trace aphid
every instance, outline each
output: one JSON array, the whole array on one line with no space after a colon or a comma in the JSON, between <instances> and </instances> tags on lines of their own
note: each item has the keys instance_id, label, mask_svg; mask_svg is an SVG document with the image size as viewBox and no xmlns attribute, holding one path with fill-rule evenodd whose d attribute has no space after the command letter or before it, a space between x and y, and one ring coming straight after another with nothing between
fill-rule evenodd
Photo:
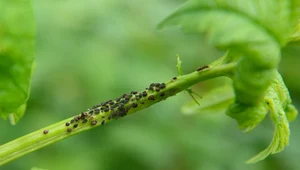
<instances>
[{"instance_id":1,"label":"aphid","mask_svg":"<svg viewBox=\"0 0 300 170\"><path fill-rule=\"evenodd\" d=\"M139 93L138 97L139 95L139 98L141 98L143 97L142 93Z\"/></svg>"},{"instance_id":2,"label":"aphid","mask_svg":"<svg viewBox=\"0 0 300 170\"><path fill-rule=\"evenodd\" d=\"M76 121L80 120L79 119L79 116L75 116L74 119Z\"/></svg>"},{"instance_id":3,"label":"aphid","mask_svg":"<svg viewBox=\"0 0 300 170\"><path fill-rule=\"evenodd\" d=\"M152 95L148 97L148 100L155 100L155 97Z\"/></svg>"},{"instance_id":4,"label":"aphid","mask_svg":"<svg viewBox=\"0 0 300 170\"><path fill-rule=\"evenodd\" d=\"M90 109L89 114L93 114L93 112L95 111L91 110Z\"/></svg>"},{"instance_id":5,"label":"aphid","mask_svg":"<svg viewBox=\"0 0 300 170\"><path fill-rule=\"evenodd\" d=\"M47 130L44 130L43 133L46 134L50 131Z\"/></svg>"},{"instance_id":6,"label":"aphid","mask_svg":"<svg viewBox=\"0 0 300 170\"><path fill-rule=\"evenodd\" d=\"M73 119L69 122L74 123L75 120Z\"/></svg>"},{"instance_id":7,"label":"aphid","mask_svg":"<svg viewBox=\"0 0 300 170\"><path fill-rule=\"evenodd\" d=\"M132 90L131 94L137 94L139 92L133 91Z\"/></svg>"},{"instance_id":8,"label":"aphid","mask_svg":"<svg viewBox=\"0 0 300 170\"><path fill-rule=\"evenodd\" d=\"M85 118L87 115L87 113L83 112L81 114L81 118Z\"/></svg>"},{"instance_id":9,"label":"aphid","mask_svg":"<svg viewBox=\"0 0 300 170\"><path fill-rule=\"evenodd\" d=\"M154 87L155 85L155 83L151 83L149 87Z\"/></svg>"},{"instance_id":10,"label":"aphid","mask_svg":"<svg viewBox=\"0 0 300 170\"><path fill-rule=\"evenodd\" d=\"M200 71L203 70L207 68L209 68L209 66L204 66L196 69L198 70L196 71Z\"/></svg>"},{"instance_id":11,"label":"aphid","mask_svg":"<svg viewBox=\"0 0 300 170\"><path fill-rule=\"evenodd\" d=\"M166 87L165 83L161 83L159 87L160 89L164 89Z\"/></svg>"},{"instance_id":12,"label":"aphid","mask_svg":"<svg viewBox=\"0 0 300 170\"><path fill-rule=\"evenodd\" d=\"M72 132L72 130L73 129L69 128L68 127L67 132Z\"/></svg>"},{"instance_id":13,"label":"aphid","mask_svg":"<svg viewBox=\"0 0 300 170\"><path fill-rule=\"evenodd\" d=\"M109 110L109 108L105 108L104 111L104 112L108 112Z\"/></svg>"},{"instance_id":14,"label":"aphid","mask_svg":"<svg viewBox=\"0 0 300 170\"><path fill-rule=\"evenodd\" d=\"M144 102L139 102L142 104L144 104Z\"/></svg>"},{"instance_id":15,"label":"aphid","mask_svg":"<svg viewBox=\"0 0 300 170\"><path fill-rule=\"evenodd\" d=\"M134 108L137 108L138 106L138 104L136 103L132 103L132 105L130 105Z\"/></svg>"},{"instance_id":16,"label":"aphid","mask_svg":"<svg viewBox=\"0 0 300 170\"><path fill-rule=\"evenodd\" d=\"M86 123L88 120L87 119L83 119L82 123Z\"/></svg>"},{"instance_id":17,"label":"aphid","mask_svg":"<svg viewBox=\"0 0 300 170\"><path fill-rule=\"evenodd\" d=\"M173 77L173 80L176 80L177 78L178 77Z\"/></svg>"},{"instance_id":18,"label":"aphid","mask_svg":"<svg viewBox=\"0 0 300 170\"><path fill-rule=\"evenodd\" d=\"M161 93L160 96L162 97L166 94L163 93Z\"/></svg>"},{"instance_id":19,"label":"aphid","mask_svg":"<svg viewBox=\"0 0 300 170\"><path fill-rule=\"evenodd\" d=\"M78 124L76 124L72 127L77 128L78 126Z\"/></svg>"},{"instance_id":20,"label":"aphid","mask_svg":"<svg viewBox=\"0 0 300 170\"><path fill-rule=\"evenodd\" d=\"M68 122L67 121L65 125L68 126L71 124Z\"/></svg>"},{"instance_id":21,"label":"aphid","mask_svg":"<svg viewBox=\"0 0 300 170\"><path fill-rule=\"evenodd\" d=\"M102 118L105 118L105 116L102 116Z\"/></svg>"},{"instance_id":22,"label":"aphid","mask_svg":"<svg viewBox=\"0 0 300 170\"><path fill-rule=\"evenodd\" d=\"M105 120L104 119L101 123L101 125L104 125L105 124Z\"/></svg>"},{"instance_id":23,"label":"aphid","mask_svg":"<svg viewBox=\"0 0 300 170\"><path fill-rule=\"evenodd\" d=\"M100 109L95 109L95 114L99 114L100 113Z\"/></svg>"},{"instance_id":24,"label":"aphid","mask_svg":"<svg viewBox=\"0 0 300 170\"><path fill-rule=\"evenodd\" d=\"M91 125L96 125L97 123L97 121L95 120L91 122Z\"/></svg>"},{"instance_id":25,"label":"aphid","mask_svg":"<svg viewBox=\"0 0 300 170\"><path fill-rule=\"evenodd\" d=\"M147 96L147 92L145 91L144 90L142 94L144 98L145 97Z\"/></svg>"},{"instance_id":26,"label":"aphid","mask_svg":"<svg viewBox=\"0 0 300 170\"><path fill-rule=\"evenodd\" d=\"M160 88L158 87L155 89L158 93L160 90Z\"/></svg>"},{"instance_id":27,"label":"aphid","mask_svg":"<svg viewBox=\"0 0 300 170\"><path fill-rule=\"evenodd\" d=\"M160 85L161 84L157 83L156 82L155 87L160 87Z\"/></svg>"}]
</instances>

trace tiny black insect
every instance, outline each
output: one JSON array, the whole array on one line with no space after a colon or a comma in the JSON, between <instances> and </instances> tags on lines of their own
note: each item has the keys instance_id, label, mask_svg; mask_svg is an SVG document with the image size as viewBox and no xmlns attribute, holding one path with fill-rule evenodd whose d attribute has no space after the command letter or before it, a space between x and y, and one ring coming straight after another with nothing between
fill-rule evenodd
<instances>
[{"instance_id":1,"label":"tiny black insect","mask_svg":"<svg viewBox=\"0 0 300 170\"><path fill-rule=\"evenodd\" d=\"M99 114L100 113L100 109L95 109L95 114Z\"/></svg>"},{"instance_id":2,"label":"tiny black insect","mask_svg":"<svg viewBox=\"0 0 300 170\"><path fill-rule=\"evenodd\" d=\"M82 122L82 123L86 123L88 120L87 119L83 119Z\"/></svg>"},{"instance_id":3,"label":"tiny black insect","mask_svg":"<svg viewBox=\"0 0 300 170\"><path fill-rule=\"evenodd\" d=\"M46 134L50 131L47 130L44 130L43 133Z\"/></svg>"},{"instance_id":4,"label":"tiny black insect","mask_svg":"<svg viewBox=\"0 0 300 170\"><path fill-rule=\"evenodd\" d=\"M144 98L145 97L147 96L147 92L145 91L144 90L142 94Z\"/></svg>"},{"instance_id":5,"label":"tiny black insect","mask_svg":"<svg viewBox=\"0 0 300 170\"><path fill-rule=\"evenodd\" d=\"M158 87L155 89L158 93L160 90L160 88Z\"/></svg>"},{"instance_id":6,"label":"tiny black insect","mask_svg":"<svg viewBox=\"0 0 300 170\"><path fill-rule=\"evenodd\" d=\"M197 67L197 71L201 71L207 68L209 68L209 66L205 65L207 66L205 66L198 68Z\"/></svg>"},{"instance_id":7,"label":"tiny black insect","mask_svg":"<svg viewBox=\"0 0 300 170\"><path fill-rule=\"evenodd\" d=\"M173 80L176 80L177 78L178 77L173 77Z\"/></svg>"},{"instance_id":8,"label":"tiny black insect","mask_svg":"<svg viewBox=\"0 0 300 170\"><path fill-rule=\"evenodd\" d=\"M166 94L163 93L161 93L160 96L162 97Z\"/></svg>"},{"instance_id":9,"label":"tiny black insect","mask_svg":"<svg viewBox=\"0 0 300 170\"><path fill-rule=\"evenodd\" d=\"M65 125L68 126L71 124L68 122L67 121Z\"/></svg>"},{"instance_id":10,"label":"tiny black insect","mask_svg":"<svg viewBox=\"0 0 300 170\"><path fill-rule=\"evenodd\" d=\"M72 132L72 130L73 129L69 128L68 127L67 132Z\"/></svg>"},{"instance_id":11,"label":"tiny black insect","mask_svg":"<svg viewBox=\"0 0 300 170\"><path fill-rule=\"evenodd\" d=\"M134 108L137 108L138 106L138 104L136 103L132 103L132 105L130 105Z\"/></svg>"},{"instance_id":12,"label":"tiny black insect","mask_svg":"<svg viewBox=\"0 0 300 170\"><path fill-rule=\"evenodd\" d=\"M160 89L164 89L166 87L165 83L161 83L159 87Z\"/></svg>"},{"instance_id":13,"label":"tiny black insect","mask_svg":"<svg viewBox=\"0 0 300 170\"><path fill-rule=\"evenodd\" d=\"M155 97L152 95L148 97L148 100L155 100Z\"/></svg>"},{"instance_id":14,"label":"tiny black insect","mask_svg":"<svg viewBox=\"0 0 300 170\"><path fill-rule=\"evenodd\" d=\"M74 123L75 120L73 119L69 122Z\"/></svg>"},{"instance_id":15,"label":"tiny black insect","mask_svg":"<svg viewBox=\"0 0 300 170\"><path fill-rule=\"evenodd\" d=\"M104 119L101 123L101 125L104 125L105 124L105 120Z\"/></svg>"},{"instance_id":16,"label":"tiny black insect","mask_svg":"<svg viewBox=\"0 0 300 170\"><path fill-rule=\"evenodd\" d=\"M77 128L78 126L78 124L76 124L72 127Z\"/></svg>"}]
</instances>

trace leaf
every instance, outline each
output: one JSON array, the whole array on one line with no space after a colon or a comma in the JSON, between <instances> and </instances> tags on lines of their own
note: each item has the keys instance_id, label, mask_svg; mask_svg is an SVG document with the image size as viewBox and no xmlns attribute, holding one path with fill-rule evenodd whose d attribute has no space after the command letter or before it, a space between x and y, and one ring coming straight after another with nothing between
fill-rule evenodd
<instances>
[{"instance_id":1,"label":"leaf","mask_svg":"<svg viewBox=\"0 0 300 170\"><path fill-rule=\"evenodd\" d=\"M232 86L226 85L221 87L214 89L210 91L202 97L201 103L200 106L196 103L195 104L194 100L188 102L181 107L181 111L182 113L187 115L200 114L209 114L224 113L229 105L233 103L234 101L234 96L235 98L234 92Z\"/></svg>"},{"instance_id":2,"label":"leaf","mask_svg":"<svg viewBox=\"0 0 300 170\"><path fill-rule=\"evenodd\" d=\"M28 99L34 58L35 42L35 26L33 12L31 5L31 1L27 0L0 0L0 9L1 13L0 18L0 115L5 118L12 113L16 123L22 115L21 111L26 109L21 109Z\"/></svg>"},{"instance_id":3,"label":"leaf","mask_svg":"<svg viewBox=\"0 0 300 170\"><path fill-rule=\"evenodd\" d=\"M274 76L274 72L280 60L280 48L286 44L293 30L293 21L291 16L293 13L290 1L274 0L254 1L234 0L213 0L209 1L203 0L190 0L184 4L176 11L159 24L158 28L162 28L171 25L180 25L183 29L187 31L206 32L209 38L211 43L218 47L224 48L245 57L239 61L236 77L234 79L234 83L237 103L245 103L251 105L255 104L262 100L264 95Z\"/></svg>"},{"instance_id":4,"label":"leaf","mask_svg":"<svg viewBox=\"0 0 300 170\"><path fill-rule=\"evenodd\" d=\"M294 32L291 36L289 40L289 43L292 44L296 44L300 45L300 18L296 26L296 28Z\"/></svg>"},{"instance_id":5,"label":"leaf","mask_svg":"<svg viewBox=\"0 0 300 170\"><path fill-rule=\"evenodd\" d=\"M254 163L261 160L265 158L270 154L274 154L282 151L287 144L288 146L290 133L289 126L289 121L294 120L297 115L297 111L291 103L292 102L288 91L279 73L277 72L276 76L268 90L265 100L266 104L275 127L275 129L272 141L268 148L261 152L259 154L247 161L247 163Z\"/></svg>"}]
</instances>

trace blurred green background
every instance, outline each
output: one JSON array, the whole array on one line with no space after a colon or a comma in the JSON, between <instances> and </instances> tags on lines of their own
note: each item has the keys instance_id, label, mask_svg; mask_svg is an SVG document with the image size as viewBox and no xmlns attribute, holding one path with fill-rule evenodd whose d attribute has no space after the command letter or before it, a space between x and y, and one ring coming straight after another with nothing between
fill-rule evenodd
<instances>
[{"instance_id":1,"label":"blurred green background","mask_svg":"<svg viewBox=\"0 0 300 170\"><path fill-rule=\"evenodd\" d=\"M106 100L115 98L124 93L134 90L143 90L150 82L162 82L176 75L176 54L180 54L185 74L194 71L196 67L205 65L220 57L223 53L210 46L200 34L184 34L177 27L161 31L156 30L156 25L180 4L182 0L71 0L33 0L37 27L36 69L34 73L30 98L27 111L23 119L15 126L11 126L8 121L0 120L1 135L0 144L4 143L38 129L79 113L94 105ZM267 119L252 132L245 134L238 129L235 121L224 114L188 116L180 114L180 107L186 102L191 100L187 94L182 93L176 96L140 112L132 115L59 142L23 157L0 168L6 170L23 170L35 167L51 170L114 170L118 169L143 170L279 170L298 170L300 166L299 158L300 152L298 145L300 138L300 129L299 118L291 124L291 132L290 145L282 153L270 156L265 160L253 165L248 165L243 162L268 146L272 138L273 130L271 121ZM284 49L280 70L289 89L294 103L300 110L300 85L299 62L300 47L290 46ZM222 83L225 79L218 79L205 82L193 87L200 95Z\"/></svg>"}]
</instances>

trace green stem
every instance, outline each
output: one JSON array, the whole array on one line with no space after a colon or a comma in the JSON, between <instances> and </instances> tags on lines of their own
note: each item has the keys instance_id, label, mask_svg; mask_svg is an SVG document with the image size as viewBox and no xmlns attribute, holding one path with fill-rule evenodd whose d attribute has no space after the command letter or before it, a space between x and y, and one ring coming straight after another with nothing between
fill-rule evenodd
<instances>
[{"instance_id":1,"label":"green stem","mask_svg":"<svg viewBox=\"0 0 300 170\"><path fill-rule=\"evenodd\" d=\"M111 113L110 111L108 112L102 112L99 114L93 116L93 120L88 120L90 121L84 123L82 122L77 123L79 127L73 128L74 123L69 126L66 126L66 122L70 122L71 118L66 119L21 137L0 146L0 165L2 165L29 153L39 149L63 139L82 132L93 128L100 125L103 120L107 123L115 119L108 119L108 117ZM139 106L135 108L130 109L127 114L131 114L148 107L169 97L173 96L178 93L199 82L209 79L221 76L231 76L234 72L236 68L236 64L234 63L222 65L222 61L224 60L224 56L218 60L221 62L216 62L206 69L200 71L196 71L182 76L178 76L176 80L173 79L165 82L166 87L159 92L152 92L148 91L148 96L152 95L156 99L150 100L146 97L141 98L138 102ZM92 125L91 121L97 121L97 125ZM72 129L72 133L67 131L68 127ZM48 130L48 134L44 134L44 130ZM127 105L132 104L131 100ZM166 94L162 97L162 93Z\"/></svg>"}]
</instances>

